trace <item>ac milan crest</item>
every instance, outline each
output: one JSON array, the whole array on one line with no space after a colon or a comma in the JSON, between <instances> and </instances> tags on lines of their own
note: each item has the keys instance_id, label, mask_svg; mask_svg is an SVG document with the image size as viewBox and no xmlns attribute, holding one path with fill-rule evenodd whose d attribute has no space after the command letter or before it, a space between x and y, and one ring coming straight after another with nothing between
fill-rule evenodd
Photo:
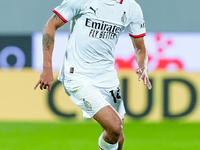
<instances>
[{"instance_id":1,"label":"ac milan crest","mask_svg":"<svg viewBox=\"0 0 200 150\"><path fill-rule=\"evenodd\" d=\"M122 25L123 24L125 24L127 20L126 13L127 12L124 12L121 18Z\"/></svg>"},{"instance_id":2,"label":"ac milan crest","mask_svg":"<svg viewBox=\"0 0 200 150\"><path fill-rule=\"evenodd\" d=\"M84 104L87 110L90 111L92 110L92 106L89 102L84 99L83 100Z\"/></svg>"}]
</instances>

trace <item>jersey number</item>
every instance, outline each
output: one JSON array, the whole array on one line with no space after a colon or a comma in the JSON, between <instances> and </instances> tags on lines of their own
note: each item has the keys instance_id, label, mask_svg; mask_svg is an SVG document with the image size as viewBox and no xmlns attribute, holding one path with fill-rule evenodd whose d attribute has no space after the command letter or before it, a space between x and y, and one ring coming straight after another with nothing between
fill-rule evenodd
<instances>
[{"instance_id":1,"label":"jersey number","mask_svg":"<svg viewBox=\"0 0 200 150\"><path fill-rule=\"evenodd\" d=\"M112 98L113 96L114 103L117 103L117 99L121 99L120 92L120 88L118 86L117 91L117 95L115 97L114 92L114 90L112 90L110 91Z\"/></svg>"}]
</instances>

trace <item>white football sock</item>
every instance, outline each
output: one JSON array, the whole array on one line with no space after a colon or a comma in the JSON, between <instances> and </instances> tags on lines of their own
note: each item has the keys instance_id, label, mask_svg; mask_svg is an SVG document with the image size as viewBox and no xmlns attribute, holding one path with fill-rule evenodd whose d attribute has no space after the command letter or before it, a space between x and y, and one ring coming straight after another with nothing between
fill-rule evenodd
<instances>
[{"instance_id":1,"label":"white football sock","mask_svg":"<svg viewBox=\"0 0 200 150\"><path fill-rule=\"evenodd\" d=\"M99 143L99 150L117 150L118 148L118 142L115 144L110 144L106 142L105 141L103 138L104 131L99 138L98 145Z\"/></svg>"}]
</instances>

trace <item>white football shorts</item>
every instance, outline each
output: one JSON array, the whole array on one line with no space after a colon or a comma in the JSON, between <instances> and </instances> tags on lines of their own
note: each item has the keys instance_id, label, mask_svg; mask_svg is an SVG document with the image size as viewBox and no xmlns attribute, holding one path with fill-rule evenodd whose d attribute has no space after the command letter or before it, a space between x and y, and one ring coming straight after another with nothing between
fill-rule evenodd
<instances>
[{"instance_id":1,"label":"white football shorts","mask_svg":"<svg viewBox=\"0 0 200 150\"><path fill-rule=\"evenodd\" d=\"M100 87L97 87L91 84L83 83L82 84L77 82L78 81L71 81L71 80L68 82L63 81L63 86L65 91L69 97L73 102L74 103L82 109L84 118L93 118L94 115L101 109L109 105L115 109L122 120L124 118L125 110L123 101L121 98L120 86L118 86L114 88L110 89L109 87L108 89Z\"/></svg>"}]
</instances>

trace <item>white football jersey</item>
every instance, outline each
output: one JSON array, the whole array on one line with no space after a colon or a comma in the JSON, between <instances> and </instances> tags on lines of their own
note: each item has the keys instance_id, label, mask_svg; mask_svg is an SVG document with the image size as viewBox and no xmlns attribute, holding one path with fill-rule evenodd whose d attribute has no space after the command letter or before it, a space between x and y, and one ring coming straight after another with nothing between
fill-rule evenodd
<instances>
[{"instance_id":1,"label":"white football jersey","mask_svg":"<svg viewBox=\"0 0 200 150\"><path fill-rule=\"evenodd\" d=\"M115 46L118 40L118 37L126 30L128 31L130 36L137 38L145 35L146 31L142 11L139 5L133 0L119 0L115 1L111 0L64 0L61 4L52 11L59 16L64 22L70 22L70 31L68 44L63 64L61 68L60 73L58 78L60 81L67 80L74 80L91 82L95 85L106 87L110 87L118 85L119 83L116 70L115 71L114 64L115 60L114 55Z\"/></svg>"}]
</instances>

